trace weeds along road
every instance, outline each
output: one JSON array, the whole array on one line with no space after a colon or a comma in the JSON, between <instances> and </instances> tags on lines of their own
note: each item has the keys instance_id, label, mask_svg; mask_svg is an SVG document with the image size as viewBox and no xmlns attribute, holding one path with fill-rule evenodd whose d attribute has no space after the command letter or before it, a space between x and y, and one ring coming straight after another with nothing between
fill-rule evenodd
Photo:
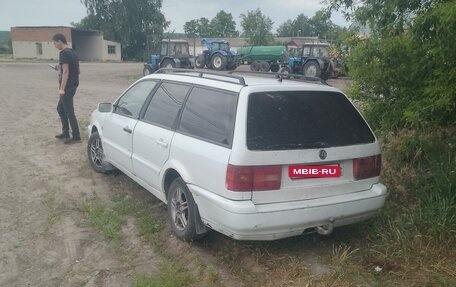
<instances>
[{"instance_id":1,"label":"weeds along road","mask_svg":"<svg viewBox=\"0 0 456 287\"><path fill-rule=\"evenodd\" d=\"M87 136L86 129L91 112L99 102L111 102L135 80L139 78L142 70L142 63L82 63L80 84L74 102L83 140L82 144L67 146L53 137L60 132L60 121L56 111L58 86L56 72L48 67L46 63L28 63L0 62L0 136L1 140L0 155L0 286L133 286L141 276L157 278L165 273L176 280L183 274L184 285L174 286L299 286L307 277L325 273L328 268L321 264L320 255L330 251L322 249L309 238L298 238L271 243L253 243L237 242L213 232L204 241L190 244L178 241L172 236L165 219L165 208L160 202L122 174L112 175L100 175L92 171L88 163L86 153ZM147 218L154 218L148 226L142 222L149 222ZM103 229L112 224L112 230Z\"/></svg>"}]
</instances>

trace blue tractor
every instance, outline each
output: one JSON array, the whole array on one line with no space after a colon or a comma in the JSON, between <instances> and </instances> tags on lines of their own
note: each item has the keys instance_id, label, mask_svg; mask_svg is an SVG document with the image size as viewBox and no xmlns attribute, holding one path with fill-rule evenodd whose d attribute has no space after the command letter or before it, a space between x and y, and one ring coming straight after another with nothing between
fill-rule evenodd
<instances>
[{"instance_id":1,"label":"blue tractor","mask_svg":"<svg viewBox=\"0 0 456 287\"><path fill-rule=\"evenodd\" d=\"M330 45L327 43L306 43L299 47L289 49L290 56L288 59L287 63L284 63L280 73L289 74L302 74L307 77L317 77L326 80L331 77L335 77L337 71L333 62L330 57L329 52Z\"/></svg>"},{"instance_id":2,"label":"blue tractor","mask_svg":"<svg viewBox=\"0 0 456 287\"><path fill-rule=\"evenodd\" d=\"M203 53L198 55L195 60L195 66L198 68L202 68L206 67L210 69L219 70L232 70L236 69L237 65L236 60L236 54L234 51L230 51L230 47L229 42L222 40L216 40L205 38L203 38L201 42L203 46L207 47L207 50L204 50Z\"/></svg>"},{"instance_id":3,"label":"blue tractor","mask_svg":"<svg viewBox=\"0 0 456 287\"><path fill-rule=\"evenodd\" d=\"M177 68L194 69L194 59L189 53L189 43L185 40L169 39L161 41L161 50L160 55L150 55L146 63L144 64L143 75L146 75L152 73L161 68Z\"/></svg>"}]
</instances>

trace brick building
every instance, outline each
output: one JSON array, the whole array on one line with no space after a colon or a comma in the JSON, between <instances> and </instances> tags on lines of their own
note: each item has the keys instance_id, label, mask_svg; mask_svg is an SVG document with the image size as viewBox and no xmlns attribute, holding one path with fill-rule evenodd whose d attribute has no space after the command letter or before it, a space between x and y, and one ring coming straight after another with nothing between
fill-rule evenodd
<instances>
[{"instance_id":1,"label":"brick building","mask_svg":"<svg viewBox=\"0 0 456 287\"><path fill-rule=\"evenodd\" d=\"M75 29L71 27L57 26L39 26L35 27L11 27L11 38L14 58L31 58L51 60L52 59L58 59L59 51L54 47L52 39L54 34L59 33L65 35L69 46L75 50L80 60L85 61L121 61L121 48L120 43L109 41L103 39L103 33L99 31Z\"/></svg>"}]
</instances>

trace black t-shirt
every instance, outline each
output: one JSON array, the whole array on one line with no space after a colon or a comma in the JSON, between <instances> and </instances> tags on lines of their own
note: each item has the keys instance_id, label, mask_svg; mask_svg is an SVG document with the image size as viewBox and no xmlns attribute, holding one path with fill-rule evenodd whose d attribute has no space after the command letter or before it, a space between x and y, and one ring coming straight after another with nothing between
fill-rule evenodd
<instances>
[{"instance_id":1,"label":"black t-shirt","mask_svg":"<svg viewBox=\"0 0 456 287\"><path fill-rule=\"evenodd\" d=\"M60 67L59 76L59 84L61 81L62 64L68 64L69 66L69 74L67 83L66 87L77 86L79 85L79 62L78 58L76 54L73 50L69 48L64 48L66 49L61 50L59 54L59 63Z\"/></svg>"}]
</instances>

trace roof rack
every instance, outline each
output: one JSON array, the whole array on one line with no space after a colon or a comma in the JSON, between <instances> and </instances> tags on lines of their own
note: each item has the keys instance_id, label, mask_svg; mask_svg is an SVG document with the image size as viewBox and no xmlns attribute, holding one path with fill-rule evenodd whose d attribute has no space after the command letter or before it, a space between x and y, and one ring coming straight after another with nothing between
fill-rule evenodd
<instances>
[{"instance_id":1,"label":"roof rack","mask_svg":"<svg viewBox=\"0 0 456 287\"><path fill-rule=\"evenodd\" d=\"M187 69L169 68L162 68L155 71L155 74L178 73L184 73L181 75L192 77L196 77L209 79L219 81L230 83L238 84L246 86L244 77L237 75L233 75L230 73L224 73L202 70Z\"/></svg>"},{"instance_id":2,"label":"roof rack","mask_svg":"<svg viewBox=\"0 0 456 287\"><path fill-rule=\"evenodd\" d=\"M252 74L268 76L272 76L276 78L281 82L283 79L287 79L291 80L308 82L313 83L317 83L330 86L329 85L326 81L318 77L311 77L305 76L301 74L295 74L271 72L249 71L240 71L232 70L234 71L229 71L228 74L238 73L241 74Z\"/></svg>"}]
</instances>

